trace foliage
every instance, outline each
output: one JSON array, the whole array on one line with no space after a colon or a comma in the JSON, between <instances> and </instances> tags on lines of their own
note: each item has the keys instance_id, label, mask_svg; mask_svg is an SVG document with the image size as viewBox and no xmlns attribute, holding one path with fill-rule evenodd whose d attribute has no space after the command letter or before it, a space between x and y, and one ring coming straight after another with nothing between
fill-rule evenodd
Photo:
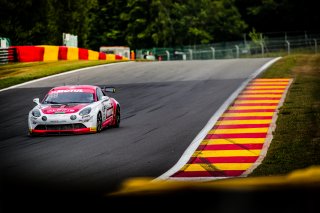
<instances>
[{"instance_id":1,"label":"foliage","mask_svg":"<svg viewBox=\"0 0 320 213\"><path fill-rule=\"evenodd\" d=\"M259 32L292 29L297 26L306 30L316 26L319 21L319 15L313 2L308 3L295 0L255 0L130 0L17 0L13 1L5 0L0 0L0 36L10 38L13 45L38 45L45 44L62 45L62 33L70 33L78 36L79 46L96 50L101 46L129 45L132 49L139 48L162 47L186 45L203 44L242 38L247 29L256 28ZM301 7L305 9L300 11Z\"/></svg>"},{"instance_id":2,"label":"foliage","mask_svg":"<svg viewBox=\"0 0 320 213\"><path fill-rule=\"evenodd\" d=\"M40 0L17 0L13 1L5 0L0 1L1 14L0 33L2 37L7 37L11 39L13 45L38 45L42 44L57 45L62 45L62 33L64 32L78 35L79 46L84 47L88 47L88 38L93 19L89 12L93 8L98 7L97 0L48 0L44 1Z\"/></svg>"},{"instance_id":3,"label":"foliage","mask_svg":"<svg viewBox=\"0 0 320 213\"><path fill-rule=\"evenodd\" d=\"M249 31L249 37L251 38L252 42L256 44L261 44L259 43L263 42L262 33L260 33L256 32L255 28L254 27L250 33Z\"/></svg>"},{"instance_id":4,"label":"foliage","mask_svg":"<svg viewBox=\"0 0 320 213\"><path fill-rule=\"evenodd\" d=\"M310 0L303 0L305 1L297 0L236 0L236 6L241 14L243 18L250 27L254 27L261 32L280 32L305 31L318 31L317 27L320 20L320 15L316 1Z\"/></svg>"}]
</instances>

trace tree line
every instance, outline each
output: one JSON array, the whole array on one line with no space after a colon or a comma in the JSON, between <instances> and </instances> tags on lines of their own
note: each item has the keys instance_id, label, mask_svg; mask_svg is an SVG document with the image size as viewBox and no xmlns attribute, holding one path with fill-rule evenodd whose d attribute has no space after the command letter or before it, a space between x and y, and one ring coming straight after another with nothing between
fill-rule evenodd
<instances>
[{"instance_id":1,"label":"tree line","mask_svg":"<svg viewBox=\"0 0 320 213\"><path fill-rule=\"evenodd\" d=\"M78 46L91 49L98 50L100 46L126 45L134 49L139 48L162 47L202 44L238 39L242 39L245 33L247 34L254 29L258 32L293 31L303 31L307 30L318 31L320 16L315 1L309 0L302 1L298 0L13 0L0 0L0 37L10 38L12 45L38 45L42 44L57 45L62 45L62 33L69 33L78 36Z\"/></svg>"}]
</instances>

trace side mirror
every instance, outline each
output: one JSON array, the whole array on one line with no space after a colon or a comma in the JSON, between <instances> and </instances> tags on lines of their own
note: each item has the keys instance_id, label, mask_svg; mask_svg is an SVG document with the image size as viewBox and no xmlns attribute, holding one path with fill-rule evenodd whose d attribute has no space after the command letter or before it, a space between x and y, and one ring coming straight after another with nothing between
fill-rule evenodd
<instances>
[{"instance_id":1,"label":"side mirror","mask_svg":"<svg viewBox=\"0 0 320 213\"><path fill-rule=\"evenodd\" d=\"M102 90L105 92L109 92L114 93L116 92L116 89L112 87L106 87Z\"/></svg>"},{"instance_id":2,"label":"side mirror","mask_svg":"<svg viewBox=\"0 0 320 213\"><path fill-rule=\"evenodd\" d=\"M34 98L33 101L35 103L38 105L40 104L40 102L39 98Z\"/></svg>"}]
</instances>

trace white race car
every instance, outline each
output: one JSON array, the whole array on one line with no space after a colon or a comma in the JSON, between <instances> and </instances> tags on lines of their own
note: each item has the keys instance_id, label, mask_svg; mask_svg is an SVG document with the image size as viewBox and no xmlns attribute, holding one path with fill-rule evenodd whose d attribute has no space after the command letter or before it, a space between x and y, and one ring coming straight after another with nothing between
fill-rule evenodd
<instances>
[{"instance_id":1,"label":"white race car","mask_svg":"<svg viewBox=\"0 0 320 213\"><path fill-rule=\"evenodd\" d=\"M94 133L99 132L104 128L108 126L119 127L120 123L120 104L113 98L106 96L104 92L115 92L115 88L101 88L97 86L87 85L73 85L67 86L54 87L49 91L41 102L38 97L33 100L37 105L29 112L28 119L29 135L50 134L73 133Z\"/></svg>"}]
</instances>

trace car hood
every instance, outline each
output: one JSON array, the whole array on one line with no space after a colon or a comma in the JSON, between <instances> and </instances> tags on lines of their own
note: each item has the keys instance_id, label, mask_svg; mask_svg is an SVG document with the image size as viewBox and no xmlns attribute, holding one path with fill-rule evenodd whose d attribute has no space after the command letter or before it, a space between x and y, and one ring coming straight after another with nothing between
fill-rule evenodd
<instances>
[{"instance_id":1,"label":"car hood","mask_svg":"<svg viewBox=\"0 0 320 213\"><path fill-rule=\"evenodd\" d=\"M41 108L42 113L47 114L67 114L76 113L85 107L89 105L88 103L84 103L80 104L60 104L46 105L42 105Z\"/></svg>"}]
</instances>

